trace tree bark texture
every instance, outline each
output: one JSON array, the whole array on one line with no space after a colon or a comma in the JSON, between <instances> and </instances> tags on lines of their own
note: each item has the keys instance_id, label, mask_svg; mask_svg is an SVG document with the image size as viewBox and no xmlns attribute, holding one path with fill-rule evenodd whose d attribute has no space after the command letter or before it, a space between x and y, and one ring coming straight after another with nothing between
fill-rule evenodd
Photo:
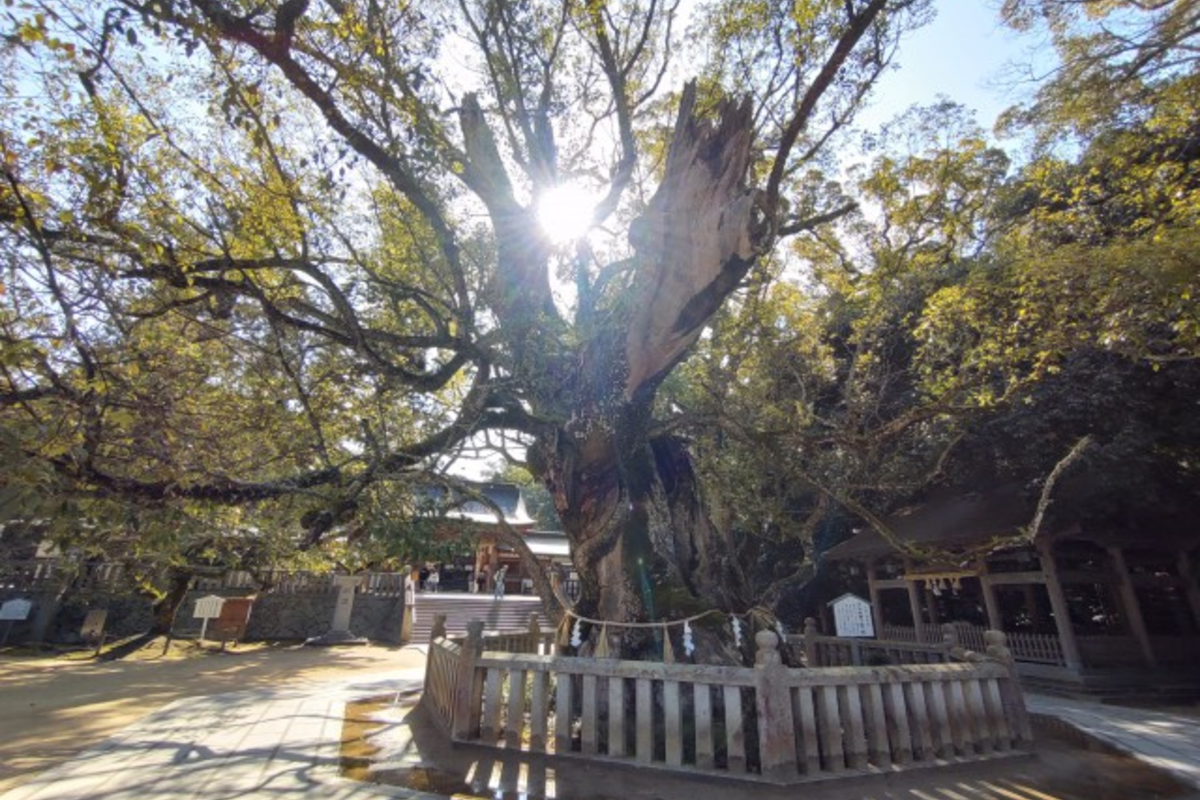
<instances>
[{"instance_id":1,"label":"tree bark texture","mask_svg":"<svg viewBox=\"0 0 1200 800\"><path fill-rule=\"evenodd\" d=\"M681 441L651 435L652 412L658 385L697 340L706 322L753 265L762 229L756 211L756 194L745 185L753 136L749 101L720 103L712 120L698 116L694 85L684 92L662 184L630 232L636 255L630 307L614 316L617 321L582 344L563 380L554 380L555 405L570 410L566 423L539 437L530 454L530 468L550 490L570 541L583 592L578 607L583 615L616 621L665 617L698 607L733 607L746 605L737 571L728 556L733 551L707 516L689 455Z\"/></svg>"}]
</instances>

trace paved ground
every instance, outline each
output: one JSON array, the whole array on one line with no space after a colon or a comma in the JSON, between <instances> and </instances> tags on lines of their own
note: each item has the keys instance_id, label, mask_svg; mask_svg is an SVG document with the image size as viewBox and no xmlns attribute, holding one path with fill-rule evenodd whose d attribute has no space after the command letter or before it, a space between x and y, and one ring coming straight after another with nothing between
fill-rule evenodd
<instances>
[{"instance_id":1,"label":"paved ground","mask_svg":"<svg viewBox=\"0 0 1200 800\"><path fill-rule=\"evenodd\" d=\"M282 645L174 660L151 657L114 662L70 661L51 658L16 658L0 656L0 793L21 783L27 775L47 769L108 738L169 703L184 698L230 692L236 690L311 687L336 679L346 680L358 675L423 668L424 656L418 650L382 647L322 648Z\"/></svg>"},{"instance_id":2,"label":"paved ground","mask_svg":"<svg viewBox=\"0 0 1200 800\"><path fill-rule=\"evenodd\" d=\"M419 793L342 779L338 775L338 751L346 698L419 689L421 677L419 670L323 685L283 689L259 689L176 701L142 719L116 736L54 768L28 779L24 784L2 796L3 800L150 800L154 797L175 800L237 798L256 800L296 794L339 800L364 797L422 797Z\"/></svg>"},{"instance_id":3,"label":"paved ground","mask_svg":"<svg viewBox=\"0 0 1200 800\"><path fill-rule=\"evenodd\" d=\"M174 700L163 707L149 688L164 677L143 676L148 690L142 702L148 714L105 741L39 774L21 776L21 785L0 796L0 800L212 800L238 797L261 800L287 795L353 800L386 797L420 799L436 797L413 790L347 780L338 776L339 748L346 702L363 697L391 696L399 720L419 717L411 705L420 687L420 666L334 680L316 673L283 679L256 679L252 664L240 664L245 669L239 682L236 669L226 677L248 689ZM496 777L482 794L501 797L509 780L556 781L554 796L570 800L598 797L634 800L666 798L749 797L766 800L804 795L807 800L882 800L1056 800L1061 797L1099 800L1177 796L1181 793L1151 774L1137 777L1134 792L1119 782L1130 771L1127 763L1093 753L1047 772L1055 757L1047 743L1033 759L1006 759L988 763L812 785L779 793L761 787L747 788L713 780L670 781L603 766L570 775L557 765L541 765L539 774L522 776L486 755L476 756L476 768ZM1193 717L1034 697L1029 704L1036 713L1055 715L1200 787L1200 723ZM370 661L363 653L325 653L268 658L275 665L262 675L297 668L299 658L364 666ZM390 729L403 740L391 743L401 752L412 752L423 733L415 722ZM221 660L174 670L220 670ZM391 661L421 660L418 652L385 655ZM11 720L0 711L0 728L9 733ZM4 702L12 702L9 682L5 679ZM104 685L94 686L97 698L104 696Z\"/></svg>"},{"instance_id":4,"label":"paved ground","mask_svg":"<svg viewBox=\"0 0 1200 800\"><path fill-rule=\"evenodd\" d=\"M1085 734L1112 746L1172 775L1200 791L1200 713L1185 714L1125 707L1039 695L1027 696L1027 706L1031 713L1052 715Z\"/></svg>"}]
</instances>

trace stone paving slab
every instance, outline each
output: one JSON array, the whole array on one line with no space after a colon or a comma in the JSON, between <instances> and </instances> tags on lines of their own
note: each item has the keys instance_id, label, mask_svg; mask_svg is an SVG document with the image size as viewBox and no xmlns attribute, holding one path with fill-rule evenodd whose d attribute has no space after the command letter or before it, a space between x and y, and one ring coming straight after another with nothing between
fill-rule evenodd
<instances>
[{"instance_id":1,"label":"stone paving slab","mask_svg":"<svg viewBox=\"0 0 1200 800\"><path fill-rule=\"evenodd\" d=\"M343 779L338 775L339 743L345 704L349 699L418 689L422 679L420 672L410 671L398 675L374 676L313 687L245 691L179 700L159 709L113 737L54 768L34 776L20 786L0 796L0 800L217 800L232 798L259 800L303 793L335 800L388 797L422 800L436 796L401 788L368 784Z\"/></svg>"},{"instance_id":2,"label":"stone paving slab","mask_svg":"<svg viewBox=\"0 0 1200 800\"><path fill-rule=\"evenodd\" d=\"M338 775L340 733L346 704L351 699L418 691L423 677L418 669L384 676L370 676L321 685L236 692L179 700L159 709L113 737L0 796L0 800L218 800L237 798L262 800L305 795L333 800L368 800L372 798L402 798L406 800L442 800L438 796L392 786L345 780ZM1030 712L1055 716L1089 736L1109 744L1200 789L1200 718L1036 695L1026 697Z\"/></svg>"},{"instance_id":3,"label":"stone paving slab","mask_svg":"<svg viewBox=\"0 0 1200 800\"><path fill-rule=\"evenodd\" d=\"M1131 708L1043 695L1026 694L1026 702L1030 713L1051 715L1057 717L1083 733L1164 771L1200 790L1200 717L1138 708Z\"/></svg>"}]
</instances>

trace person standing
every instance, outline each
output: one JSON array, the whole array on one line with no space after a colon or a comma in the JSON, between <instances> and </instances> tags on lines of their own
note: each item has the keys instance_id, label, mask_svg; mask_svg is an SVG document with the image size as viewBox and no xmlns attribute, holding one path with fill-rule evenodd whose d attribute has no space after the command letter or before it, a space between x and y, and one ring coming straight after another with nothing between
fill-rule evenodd
<instances>
[{"instance_id":1,"label":"person standing","mask_svg":"<svg viewBox=\"0 0 1200 800\"><path fill-rule=\"evenodd\" d=\"M494 598L499 599L503 598L505 591L505 581L508 565L502 565L495 574L494 579Z\"/></svg>"},{"instance_id":2,"label":"person standing","mask_svg":"<svg viewBox=\"0 0 1200 800\"><path fill-rule=\"evenodd\" d=\"M431 592L436 593L438 592L440 583L440 570L438 567L434 567L430 572L426 582L427 588Z\"/></svg>"}]
</instances>

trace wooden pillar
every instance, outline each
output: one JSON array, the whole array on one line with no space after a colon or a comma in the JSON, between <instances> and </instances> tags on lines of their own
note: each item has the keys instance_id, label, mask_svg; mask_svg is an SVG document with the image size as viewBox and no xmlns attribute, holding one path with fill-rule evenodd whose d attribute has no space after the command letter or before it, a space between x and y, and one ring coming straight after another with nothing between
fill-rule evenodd
<instances>
[{"instance_id":1,"label":"wooden pillar","mask_svg":"<svg viewBox=\"0 0 1200 800\"><path fill-rule=\"evenodd\" d=\"M993 630L1003 631L1003 622L995 592L990 575L987 571L986 560L981 558L976 563L982 595L988 620L988 627Z\"/></svg>"},{"instance_id":2,"label":"wooden pillar","mask_svg":"<svg viewBox=\"0 0 1200 800\"><path fill-rule=\"evenodd\" d=\"M871 604L872 615L876 639L882 637L883 627L883 619L880 601L880 593L876 582L874 561L868 561L866 565L869 593L869 597Z\"/></svg>"},{"instance_id":3,"label":"wooden pillar","mask_svg":"<svg viewBox=\"0 0 1200 800\"><path fill-rule=\"evenodd\" d=\"M1187 551L1182 549L1178 555L1178 570L1192 613L1194 623L1200 627L1200 588Z\"/></svg>"},{"instance_id":4,"label":"wooden pillar","mask_svg":"<svg viewBox=\"0 0 1200 800\"><path fill-rule=\"evenodd\" d=\"M915 580L910 580L907 576L909 571L907 562L905 568L906 579L905 578L911 612L913 620L914 630L917 636L917 640L920 641L920 632L923 622L919 592L920 590Z\"/></svg>"},{"instance_id":5,"label":"wooden pillar","mask_svg":"<svg viewBox=\"0 0 1200 800\"><path fill-rule=\"evenodd\" d=\"M1037 548L1050 601L1056 627L1066 667L1078 672L1083 665L1071 621L1067 602L1057 575L1057 567L1050 544L1039 541Z\"/></svg>"},{"instance_id":6,"label":"wooden pillar","mask_svg":"<svg viewBox=\"0 0 1200 800\"><path fill-rule=\"evenodd\" d=\"M929 618L930 625L934 627L938 626L941 622L937 607L937 596L933 592L929 582L925 582L925 586L924 595L929 614Z\"/></svg>"},{"instance_id":7,"label":"wooden pillar","mask_svg":"<svg viewBox=\"0 0 1200 800\"><path fill-rule=\"evenodd\" d=\"M1107 547L1106 549L1118 574L1120 595L1131 630L1138 641L1145 663L1149 666L1156 666L1157 662L1135 590L1132 584L1123 552L1120 547Z\"/></svg>"}]
</instances>

